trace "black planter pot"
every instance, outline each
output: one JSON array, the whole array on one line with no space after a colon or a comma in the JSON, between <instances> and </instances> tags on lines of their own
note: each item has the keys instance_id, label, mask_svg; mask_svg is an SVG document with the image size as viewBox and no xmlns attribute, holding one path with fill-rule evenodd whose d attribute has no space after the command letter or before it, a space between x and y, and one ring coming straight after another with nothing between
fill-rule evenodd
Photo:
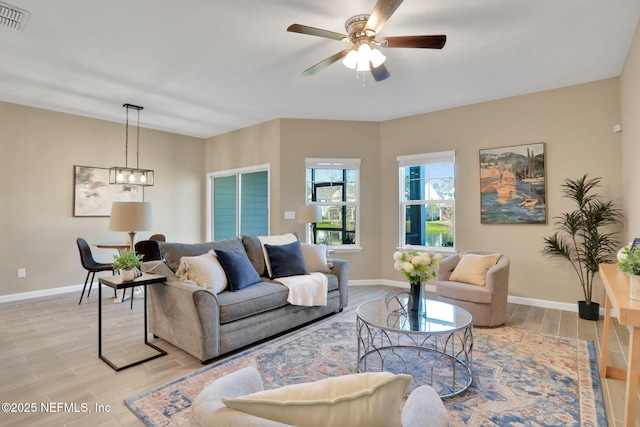
<instances>
[{"instance_id":1,"label":"black planter pot","mask_svg":"<svg viewBox=\"0 0 640 427\"><path fill-rule=\"evenodd\" d=\"M579 316L581 319L597 321L599 318L599 303L593 302L590 304L588 304L584 301L578 301L579 307Z\"/></svg>"}]
</instances>

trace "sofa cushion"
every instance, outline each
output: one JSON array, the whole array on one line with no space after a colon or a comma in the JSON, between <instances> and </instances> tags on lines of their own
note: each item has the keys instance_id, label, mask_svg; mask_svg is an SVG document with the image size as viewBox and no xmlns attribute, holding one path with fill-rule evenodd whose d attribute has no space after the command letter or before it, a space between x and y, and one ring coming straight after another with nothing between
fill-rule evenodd
<instances>
[{"instance_id":1,"label":"sofa cushion","mask_svg":"<svg viewBox=\"0 0 640 427\"><path fill-rule=\"evenodd\" d=\"M273 245L265 244L264 247L267 252L271 269L271 278L275 278L309 274L304 260L299 241L297 240L291 243L283 245Z\"/></svg>"},{"instance_id":2,"label":"sofa cushion","mask_svg":"<svg viewBox=\"0 0 640 427\"><path fill-rule=\"evenodd\" d=\"M339 285L338 276L337 276L333 274L326 274L328 281L328 290L329 292L334 291L339 289Z\"/></svg>"},{"instance_id":3,"label":"sofa cushion","mask_svg":"<svg viewBox=\"0 0 640 427\"><path fill-rule=\"evenodd\" d=\"M228 283L226 275L213 250L204 254L191 257L181 257L180 265L176 274L182 282L193 283L204 288L209 289L217 295L226 288Z\"/></svg>"},{"instance_id":4,"label":"sofa cushion","mask_svg":"<svg viewBox=\"0 0 640 427\"><path fill-rule=\"evenodd\" d=\"M265 258L263 249L262 244L258 238L259 237L248 235L243 235L242 240L245 250L250 261L256 270L258 274L262 277L267 277L268 275L266 267Z\"/></svg>"},{"instance_id":5,"label":"sofa cushion","mask_svg":"<svg viewBox=\"0 0 640 427\"><path fill-rule=\"evenodd\" d=\"M386 372L355 374L333 377L313 382L292 385L233 398L222 397L222 401L229 407L250 414L286 424L310 427L340 426L359 427L382 426L399 426L401 422L401 408L404 396L412 381L412 376L402 374L396 375Z\"/></svg>"},{"instance_id":6,"label":"sofa cushion","mask_svg":"<svg viewBox=\"0 0 640 427\"><path fill-rule=\"evenodd\" d=\"M246 288L262 281L256 271L251 264L244 249L240 250L227 250L217 249L215 252L226 274L229 286L229 290L233 292Z\"/></svg>"},{"instance_id":7,"label":"sofa cushion","mask_svg":"<svg viewBox=\"0 0 640 427\"><path fill-rule=\"evenodd\" d=\"M217 295L218 302L220 309L220 323L224 324L261 313L269 311L287 305L288 290L285 286L273 282L261 281L261 282L237 292L223 292Z\"/></svg>"},{"instance_id":8,"label":"sofa cushion","mask_svg":"<svg viewBox=\"0 0 640 427\"><path fill-rule=\"evenodd\" d=\"M192 243L194 244L184 243L158 242L161 251L166 263L173 272L178 271L180 260L183 256L195 256L204 254L212 250L220 249L225 250L244 250L242 243L239 239L228 239L218 241L203 243Z\"/></svg>"},{"instance_id":9,"label":"sofa cushion","mask_svg":"<svg viewBox=\"0 0 640 427\"><path fill-rule=\"evenodd\" d=\"M445 281L436 281L436 291L439 296L462 301L485 304L490 304L493 300L493 293L486 287L473 285L461 282Z\"/></svg>"},{"instance_id":10,"label":"sofa cushion","mask_svg":"<svg viewBox=\"0 0 640 427\"><path fill-rule=\"evenodd\" d=\"M469 254L464 254L452 272L449 278L450 281L461 282L479 286L484 286L486 283L486 278L488 270L495 265L502 254L494 254L484 255L468 253Z\"/></svg>"},{"instance_id":11,"label":"sofa cushion","mask_svg":"<svg viewBox=\"0 0 640 427\"><path fill-rule=\"evenodd\" d=\"M330 268L328 260L328 249L326 245L322 244L301 243L301 250L308 271L313 272L330 273Z\"/></svg>"}]
</instances>

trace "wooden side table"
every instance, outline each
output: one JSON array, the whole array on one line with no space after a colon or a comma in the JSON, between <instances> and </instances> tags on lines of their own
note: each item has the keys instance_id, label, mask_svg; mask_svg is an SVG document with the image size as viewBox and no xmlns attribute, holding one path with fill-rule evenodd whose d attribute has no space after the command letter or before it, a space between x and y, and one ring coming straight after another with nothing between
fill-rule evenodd
<instances>
[{"instance_id":1,"label":"wooden side table","mask_svg":"<svg viewBox=\"0 0 640 427\"><path fill-rule=\"evenodd\" d=\"M629 276L618 270L616 264L600 264L599 273L606 291L605 308L600 374L603 379L607 377L626 381L625 412L625 427L635 427L638 384L640 380L639 376L640 366L640 301L630 299ZM610 310L613 309L620 324L627 326L630 330L628 364L627 370L623 369L607 366L610 323Z\"/></svg>"},{"instance_id":2,"label":"wooden side table","mask_svg":"<svg viewBox=\"0 0 640 427\"><path fill-rule=\"evenodd\" d=\"M144 359L133 362L123 366L117 366L106 357L102 353L102 285L108 286L116 290L123 290L139 286L145 287L150 284L161 283L167 280L165 276L154 274L145 274L128 282L123 282L121 276L105 276L99 278L99 309L98 307L99 321L98 325L99 327L99 357L113 369L119 371L157 358L168 354L164 350L149 342L147 337L148 333L147 308L147 293L145 288L144 292L144 341L146 345L155 349L158 353Z\"/></svg>"}]
</instances>

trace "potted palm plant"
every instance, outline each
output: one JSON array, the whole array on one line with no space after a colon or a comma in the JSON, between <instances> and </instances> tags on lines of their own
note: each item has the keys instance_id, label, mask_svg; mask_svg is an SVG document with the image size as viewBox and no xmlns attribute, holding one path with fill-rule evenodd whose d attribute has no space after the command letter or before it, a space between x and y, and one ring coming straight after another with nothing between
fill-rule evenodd
<instances>
[{"instance_id":1,"label":"potted palm plant","mask_svg":"<svg viewBox=\"0 0 640 427\"><path fill-rule=\"evenodd\" d=\"M630 298L640 300L640 247L636 246L632 250L627 247L623 248L622 255L618 263L618 268L623 272L628 274L630 278Z\"/></svg>"},{"instance_id":2,"label":"potted palm plant","mask_svg":"<svg viewBox=\"0 0 640 427\"><path fill-rule=\"evenodd\" d=\"M114 255L114 260L112 264L114 269L119 270L123 281L131 281L138 276L137 271L141 266L142 262L143 255L138 255L133 251L128 250L124 250L118 255Z\"/></svg>"},{"instance_id":3,"label":"potted palm plant","mask_svg":"<svg viewBox=\"0 0 640 427\"><path fill-rule=\"evenodd\" d=\"M565 213L560 216L554 218L556 232L551 236L544 238L543 254L564 259L570 262L579 280L585 300L579 301L579 316L584 319L596 321L599 317L599 303L592 301L592 295L594 278L599 269L599 264L607 262L616 254L619 244L615 237L617 231L607 232L603 229L618 222L621 214L611 201L603 202L595 191L600 184L601 178L589 179L587 173L582 177L574 180L568 179L561 185L563 196L572 200L576 207L573 211Z\"/></svg>"}]
</instances>

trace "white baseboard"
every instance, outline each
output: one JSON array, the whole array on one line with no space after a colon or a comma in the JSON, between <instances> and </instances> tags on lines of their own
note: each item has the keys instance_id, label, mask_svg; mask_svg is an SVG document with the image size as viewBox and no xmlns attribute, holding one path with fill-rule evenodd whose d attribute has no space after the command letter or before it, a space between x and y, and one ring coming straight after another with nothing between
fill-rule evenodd
<instances>
[{"instance_id":1,"label":"white baseboard","mask_svg":"<svg viewBox=\"0 0 640 427\"><path fill-rule=\"evenodd\" d=\"M65 293L72 292L81 292L83 284L70 286L5 295L0 295L0 303L11 302ZM577 303L569 303L512 296L508 296L508 302L512 303L574 312L578 312L578 307ZM366 279L364 280L349 280L349 286L372 286L381 285L398 287L403 288L409 288L408 283L404 281ZM426 284L425 289L431 292L435 292L435 286ZM600 307L600 315L604 315L604 308ZM616 317L612 309L611 317ZM95 281L93 285L98 285Z\"/></svg>"},{"instance_id":2,"label":"white baseboard","mask_svg":"<svg viewBox=\"0 0 640 427\"><path fill-rule=\"evenodd\" d=\"M512 303L544 308L548 308L573 312L578 312L578 303L570 303L545 300L521 297L513 296L508 296L508 302ZM361 286L370 285L368 286L383 285L404 288L409 288L408 282L403 281L385 280L349 280L349 286ZM426 291L435 292L435 285L426 285L425 287ZM600 306L600 315L604 315L604 307ZM611 317L615 317L615 314L612 309Z\"/></svg>"},{"instance_id":3,"label":"white baseboard","mask_svg":"<svg viewBox=\"0 0 640 427\"><path fill-rule=\"evenodd\" d=\"M29 299L60 294L72 292L82 292L83 284L54 288L42 290L19 293L6 295L0 295L0 303L11 302ZM93 284L97 286L97 282Z\"/></svg>"}]
</instances>

